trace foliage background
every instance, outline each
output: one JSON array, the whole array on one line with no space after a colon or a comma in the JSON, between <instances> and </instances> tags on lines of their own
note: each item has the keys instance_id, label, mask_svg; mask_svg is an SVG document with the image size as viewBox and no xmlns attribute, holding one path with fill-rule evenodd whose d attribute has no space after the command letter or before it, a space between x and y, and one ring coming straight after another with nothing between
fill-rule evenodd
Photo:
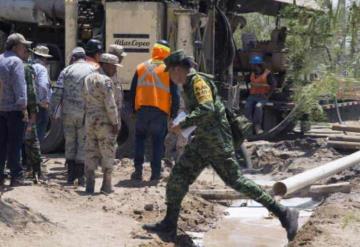
<instances>
[{"instance_id":1,"label":"foliage background","mask_svg":"<svg viewBox=\"0 0 360 247\"><path fill-rule=\"evenodd\" d=\"M360 0L315 0L323 11L319 12L310 11L293 6L287 7L281 11L281 26L286 26L288 29L288 33L286 45L289 50L289 70L287 74L288 80L293 81L294 97L295 102L302 103L300 109L301 113L309 113L314 119L321 116L321 109L318 103L320 99L325 98L344 97L344 95L353 99L355 98L359 99L354 89L360 88ZM238 47L242 46L240 37L242 32L252 32L256 34L258 40L270 39L270 33L275 27L275 17L266 16L254 13L245 15L247 21L247 25L244 29L235 31L235 40ZM338 94L345 91L350 92L354 92L354 95L347 93Z\"/></svg>"}]
</instances>

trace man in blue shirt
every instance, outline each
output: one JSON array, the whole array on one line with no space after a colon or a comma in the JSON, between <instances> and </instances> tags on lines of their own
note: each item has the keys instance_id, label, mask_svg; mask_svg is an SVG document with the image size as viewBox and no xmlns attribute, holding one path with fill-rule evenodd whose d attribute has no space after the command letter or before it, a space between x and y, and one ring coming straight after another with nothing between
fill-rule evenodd
<instances>
[{"instance_id":1,"label":"man in blue shirt","mask_svg":"<svg viewBox=\"0 0 360 247\"><path fill-rule=\"evenodd\" d=\"M24 136L25 126L28 119L26 108L27 108L27 91L25 77L23 60L25 60L27 55L26 50L31 43L24 38L24 36L18 33L15 33L10 35L7 39L5 46L6 51L0 55L0 187L4 182L4 177L5 161L10 169L11 181L10 186L24 185L23 169L20 163L20 154Z\"/></svg>"},{"instance_id":2,"label":"man in blue shirt","mask_svg":"<svg viewBox=\"0 0 360 247\"><path fill-rule=\"evenodd\" d=\"M51 95L51 86L48 71L46 67L47 63L47 59L53 57L49 53L48 47L41 45L37 45L33 51L34 57L33 67L35 72L35 81L38 100L39 111L37 115L37 132L40 143L42 142L45 136L49 118L49 106Z\"/></svg>"}]
</instances>

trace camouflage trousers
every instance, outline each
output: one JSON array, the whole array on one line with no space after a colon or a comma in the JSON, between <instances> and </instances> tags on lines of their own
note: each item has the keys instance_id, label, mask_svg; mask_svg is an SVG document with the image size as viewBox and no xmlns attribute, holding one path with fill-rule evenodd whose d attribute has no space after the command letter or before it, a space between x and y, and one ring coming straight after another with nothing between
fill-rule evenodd
<instances>
[{"instance_id":1,"label":"camouflage trousers","mask_svg":"<svg viewBox=\"0 0 360 247\"><path fill-rule=\"evenodd\" d=\"M112 170L114 165L114 161L116 153L117 143L117 136L112 131L112 126L108 124L100 123L92 123L87 120L86 127L86 132L85 155L85 172L91 171L95 170L98 166L101 166L103 170L108 169Z\"/></svg>"},{"instance_id":2,"label":"camouflage trousers","mask_svg":"<svg viewBox=\"0 0 360 247\"><path fill-rule=\"evenodd\" d=\"M65 139L65 158L68 160L74 160L77 162L84 162L84 156L85 134L85 129L83 117L75 117L69 116L64 114L63 119L63 123Z\"/></svg>"},{"instance_id":3,"label":"camouflage trousers","mask_svg":"<svg viewBox=\"0 0 360 247\"><path fill-rule=\"evenodd\" d=\"M236 158L230 134L225 130L221 130L205 133L201 136L195 136L185 148L184 152L172 170L167 186L166 195L167 204L180 209L182 200L188 191L189 187L209 164L227 185L231 187L235 190L244 194L250 198L262 204L266 207L273 205L275 201L272 197L253 181L243 176L240 170L239 164Z\"/></svg>"},{"instance_id":4,"label":"camouflage trousers","mask_svg":"<svg viewBox=\"0 0 360 247\"><path fill-rule=\"evenodd\" d=\"M41 155L40 144L37 134L36 128L36 124L31 125L31 131L27 131L25 135L24 147L24 151L25 157L23 157L28 171L39 172L41 168L40 168L42 161Z\"/></svg>"}]
</instances>

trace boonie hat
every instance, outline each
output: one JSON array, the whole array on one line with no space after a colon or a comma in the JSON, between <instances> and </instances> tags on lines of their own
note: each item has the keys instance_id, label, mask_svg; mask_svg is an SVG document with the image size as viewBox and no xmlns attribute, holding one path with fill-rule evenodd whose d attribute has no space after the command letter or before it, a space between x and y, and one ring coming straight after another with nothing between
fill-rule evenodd
<instances>
[{"instance_id":1,"label":"boonie hat","mask_svg":"<svg viewBox=\"0 0 360 247\"><path fill-rule=\"evenodd\" d=\"M101 53L100 59L100 63L105 63L112 64L119 67L123 67L123 65L119 64L119 60L117 56L109 53L103 53L102 55Z\"/></svg>"},{"instance_id":2,"label":"boonie hat","mask_svg":"<svg viewBox=\"0 0 360 247\"><path fill-rule=\"evenodd\" d=\"M50 58L53 56L49 54L49 48L44 45L38 45L34 48L33 53L35 54L42 57L46 58Z\"/></svg>"}]
</instances>

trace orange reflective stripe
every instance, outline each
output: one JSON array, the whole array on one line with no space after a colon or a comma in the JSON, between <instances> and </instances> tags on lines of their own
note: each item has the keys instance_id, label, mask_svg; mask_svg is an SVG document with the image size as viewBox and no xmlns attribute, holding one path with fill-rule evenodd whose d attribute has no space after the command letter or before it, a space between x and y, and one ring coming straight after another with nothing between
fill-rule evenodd
<instances>
[{"instance_id":1,"label":"orange reflective stripe","mask_svg":"<svg viewBox=\"0 0 360 247\"><path fill-rule=\"evenodd\" d=\"M170 89L169 85L165 85L155 71L156 67L158 67L158 65L154 64L149 63L151 62L146 62L145 64L144 62L145 70L145 71L141 77L139 77L137 86L153 87L154 86L167 92L170 93ZM149 76L152 79L150 80L149 81Z\"/></svg>"}]
</instances>

